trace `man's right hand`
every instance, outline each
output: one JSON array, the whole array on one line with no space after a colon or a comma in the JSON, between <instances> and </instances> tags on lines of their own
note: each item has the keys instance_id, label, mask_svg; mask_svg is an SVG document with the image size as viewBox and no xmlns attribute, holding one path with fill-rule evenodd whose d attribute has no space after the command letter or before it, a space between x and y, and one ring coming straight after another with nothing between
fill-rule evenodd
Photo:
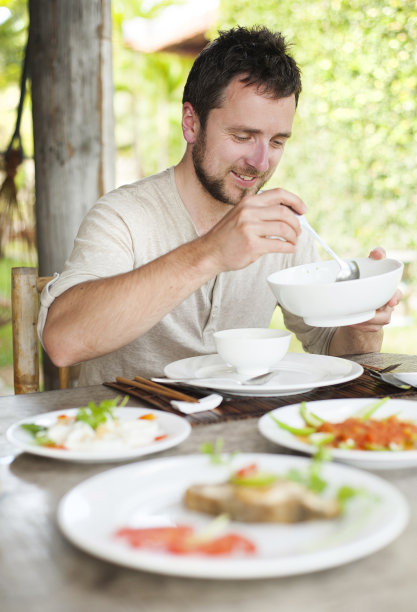
<instances>
[{"instance_id":1,"label":"man's right hand","mask_svg":"<svg viewBox=\"0 0 417 612\"><path fill-rule=\"evenodd\" d=\"M200 240L210 243L210 251L219 272L244 268L255 261L261 256L268 253L293 253L296 249L297 240L301 231L298 215L304 214L307 210L305 205L299 197L292 193L279 188L275 188L245 198L231 210L210 230Z\"/></svg>"}]
</instances>

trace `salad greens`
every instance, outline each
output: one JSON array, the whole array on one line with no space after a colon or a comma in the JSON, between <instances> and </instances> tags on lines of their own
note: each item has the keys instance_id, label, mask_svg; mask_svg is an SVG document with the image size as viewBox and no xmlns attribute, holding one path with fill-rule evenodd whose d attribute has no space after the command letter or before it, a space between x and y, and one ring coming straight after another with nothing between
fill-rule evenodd
<instances>
[{"instance_id":1,"label":"salad greens","mask_svg":"<svg viewBox=\"0 0 417 612\"><path fill-rule=\"evenodd\" d=\"M82 421L89 425L92 429L96 430L99 425L106 422L107 418L114 419L113 409L117 407L119 408L125 406L128 400L127 394L119 404L120 396L109 400L103 400L98 404L91 402L85 407L81 407L78 411L75 418L76 421ZM24 423L19 427L24 430L33 435L36 444L43 446L57 446L48 436L48 432L49 428L45 426L32 423Z\"/></svg>"},{"instance_id":2,"label":"salad greens","mask_svg":"<svg viewBox=\"0 0 417 612\"><path fill-rule=\"evenodd\" d=\"M327 483L323 478L321 474L323 464L331 459L331 453L326 449L320 447L313 456L306 473L292 468L286 475L289 480L302 484L315 493L319 493L323 492L327 485Z\"/></svg>"},{"instance_id":3,"label":"salad greens","mask_svg":"<svg viewBox=\"0 0 417 612\"><path fill-rule=\"evenodd\" d=\"M128 400L128 396L125 396L119 405L120 395L115 398L108 400L103 400L98 404L92 401L90 401L86 407L81 407L76 416L76 421L82 421L88 424L92 429L96 430L99 425L106 422L107 418L114 419L114 415L113 411L116 407L120 408L125 406Z\"/></svg>"},{"instance_id":4,"label":"salad greens","mask_svg":"<svg viewBox=\"0 0 417 612\"><path fill-rule=\"evenodd\" d=\"M56 444L51 440L49 439L48 434L48 429L47 427L31 423L26 423L21 425L21 428L27 431L33 435L36 443L41 446L53 446Z\"/></svg>"},{"instance_id":5,"label":"salad greens","mask_svg":"<svg viewBox=\"0 0 417 612\"><path fill-rule=\"evenodd\" d=\"M222 451L224 444L224 440L221 438L217 438L215 442L206 442L200 445L199 449L201 453L208 455L212 464L226 464L231 462L233 458L240 451L235 451L226 455L222 455Z\"/></svg>"}]
</instances>

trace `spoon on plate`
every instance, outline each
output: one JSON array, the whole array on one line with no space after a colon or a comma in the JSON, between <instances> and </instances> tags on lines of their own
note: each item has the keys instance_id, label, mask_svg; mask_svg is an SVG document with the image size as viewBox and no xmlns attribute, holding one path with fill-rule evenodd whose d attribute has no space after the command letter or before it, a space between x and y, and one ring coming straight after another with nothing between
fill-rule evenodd
<instances>
[{"instance_id":1,"label":"spoon on plate","mask_svg":"<svg viewBox=\"0 0 417 612\"><path fill-rule=\"evenodd\" d=\"M349 280L358 279L360 275L358 264L353 260L342 260L327 244L310 225L304 215L299 215L300 224L308 230L329 254L336 260L340 267L340 269L336 277L336 282Z\"/></svg>"},{"instance_id":2,"label":"spoon on plate","mask_svg":"<svg viewBox=\"0 0 417 612\"><path fill-rule=\"evenodd\" d=\"M232 380L232 382L243 385L259 385L263 384L269 381L275 374L276 376L278 370L272 370L256 376L241 380ZM177 383L182 384L192 383L200 379L196 378L179 378L171 379L166 377L164 378L159 378L155 377L150 380L156 382L169 384L173 384ZM222 377L220 376L209 377L205 377L199 380L205 380L209 378L214 378L218 379ZM224 379L229 382L229 379Z\"/></svg>"}]
</instances>

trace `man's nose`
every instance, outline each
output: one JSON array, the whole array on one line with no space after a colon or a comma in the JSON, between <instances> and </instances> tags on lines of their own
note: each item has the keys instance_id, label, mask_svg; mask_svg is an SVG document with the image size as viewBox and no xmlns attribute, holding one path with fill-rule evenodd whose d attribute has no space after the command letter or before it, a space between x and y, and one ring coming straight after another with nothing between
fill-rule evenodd
<instances>
[{"instance_id":1,"label":"man's nose","mask_svg":"<svg viewBox=\"0 0 417 612\"><path fill-rule=\"evenodd\" d=\"M269 148L267 144L262 142L257 142L253 147L249 154L246 157L246 162L255 168L260 172L264 172L268 170L269 166Z\"/></svg>"}]
</instances>

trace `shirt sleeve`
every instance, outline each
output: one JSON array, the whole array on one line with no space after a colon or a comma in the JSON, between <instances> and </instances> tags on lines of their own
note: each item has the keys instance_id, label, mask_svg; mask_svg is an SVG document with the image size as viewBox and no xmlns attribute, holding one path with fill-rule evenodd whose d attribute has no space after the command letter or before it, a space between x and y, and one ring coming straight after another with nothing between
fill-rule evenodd
<instances>
[{"instance_id":1,"label":"shirt sleeve","mask_svg":"<svg viewBox=\"0 0 417 612\"><path fill-rule=\"evenodd\" d=\"M61 274L55 273L54 279L47 284L41 294L38 321L38 334L41 341L48 310L55 299L71 287L83 282L120 274L132 270L134 266L134 258L132 240L128 224L114 208L105 203L98 203L87 214L81 225L74 243L74 248Z\"/></svg>"}]
</instances>

